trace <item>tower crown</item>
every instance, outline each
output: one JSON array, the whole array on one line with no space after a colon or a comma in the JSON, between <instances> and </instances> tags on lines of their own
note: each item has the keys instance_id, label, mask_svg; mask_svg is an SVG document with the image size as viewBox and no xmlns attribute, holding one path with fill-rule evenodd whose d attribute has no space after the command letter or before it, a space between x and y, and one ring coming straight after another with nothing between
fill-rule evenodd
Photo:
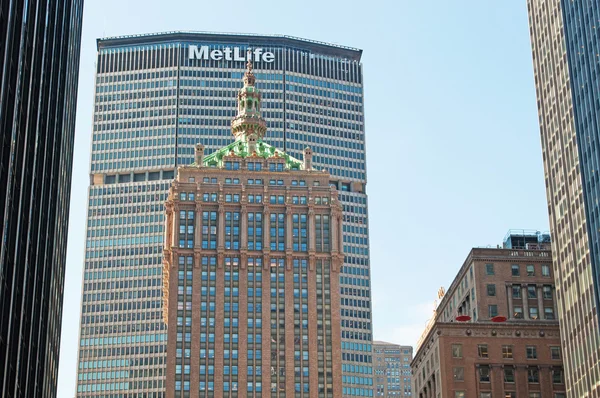
<instances>
[{"instance_id":1,"label":"tower crown","mask_svg":"<svg viewBox=\"0 0 600 398\"><path fill-rule=\"evenodd\" d=\"M261 115L261 95L259 91L255 86L256 78L254 74L251 59L249 58L243 80L245 84L238 93L238 114L232 121L232 132L236 140L242 140L250 143L254 143L262 139L266 132L266 122Z\"/></svg>"}]
</instances>

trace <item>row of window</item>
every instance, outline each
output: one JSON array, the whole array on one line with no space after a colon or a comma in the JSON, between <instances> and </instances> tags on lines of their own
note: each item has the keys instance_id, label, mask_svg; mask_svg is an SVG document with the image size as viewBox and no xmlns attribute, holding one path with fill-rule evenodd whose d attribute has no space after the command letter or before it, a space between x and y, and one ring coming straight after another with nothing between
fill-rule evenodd
<instances>
[{"instance_id":1,"label":"row of window","mask_svg":"<svg viewBox=\"0 0 600 398\"><path fill-rule=\"evenodd\" d=\"M285 195L269 195L269 204L285 204ZM218 193L203 193L203 202L218 202ZM225 194L225 202L230 203L240 203L240 194ZM307 196L292 196L291 204L307 205ZM251 194L247 196L248 203L263 203L263 195L257 195ZM195 201L195 193L190 193L182 192L179 194L181 201ZM322 197L318 196L313 198L315 205L329 205L329 197Z\"/></svg>"},{"instance_id":2,"label":"row of window","mask_svg":"<svg viewBox=\"0 0 600 398\"><path fill-rule=\"evenodd\" d=\"M548 320L552 320L556 319L554 309L553 307L544 307L544 319ZM523 307L519 306L514 306L512 316L515 319L524 319ZM537 306L529 306L529 319L540 319L540 315L539 310ZM488 317L492 318L499 315L498 310L498 306L494 304L488 306Z\"/></svg>"},{"instance_id":3,"label":"row of window","mask_svg":"<svg viewBox=\"0 0 600 398\"><path fill-rule=\"evenodd\" d=\"M451 349L452 357L460 359L463 358L463 344L452 344ZM502 345L502 355L503 359L513 359L513 345ZM527 359L538 359L537 346L531 345L526 347L526 355ZM559 346L550 346L550 356L552 360L561 360L561 352ZM480 344L478 347L478 357L487 359L488 357L489 359L488 344Z\"/></svg>"},{"instance_id":4,"label":"row of window","mask_svg":"<svg viewBox=\"0 0 600 398\"><path fill-rule=\"evenodd\" d=\"M517 264L513 264L511 267L511 276L521 276L521 267ZM528 264L526 267L526 275L529 277L536 275L536 267L532 264ZM541 275L544 277L551 277L550 270L550 265L541 265ZM486 274L491 276L495 274L494 264L488 263L486 266Z\"/></svg>"},{"instance_id":5,"label":"row of window","mask_svg":"<svg viewBox=\"0 0 600 398\"><path fill-rule=\"evenodd\" d=\"M552 285L544 285L542 288L542 294L543 299L547 300L551 300L553 298L552 289ZM538 297L537 290L537 285L527 285L527 299L534 299ZM522 285L512 285L512 297L515 299L522 299ZM491 297L496 296L496 284L487 284L487 295Z\"/></svg>"},{"instance_id":6,"label":"row of window","mask_svg":"<svg viewBox=\"0 0 600 398\"><path fill-rule=\"evenodd\" d=\"M491 382L491 367L488 365L478 365L478 371L479 381L485 383ZM529 367L527 370L527 379L528 383L540 383L540 371L538 367ZM564 384L564 373L562 368L552 368L552 384ZM510 366L505 366L503 369L505 383L515 383L515 368ZM454 373L454 382L460 382L464 381L464 367L455 367L453 371Z\"/></svg>"}]
</instances>

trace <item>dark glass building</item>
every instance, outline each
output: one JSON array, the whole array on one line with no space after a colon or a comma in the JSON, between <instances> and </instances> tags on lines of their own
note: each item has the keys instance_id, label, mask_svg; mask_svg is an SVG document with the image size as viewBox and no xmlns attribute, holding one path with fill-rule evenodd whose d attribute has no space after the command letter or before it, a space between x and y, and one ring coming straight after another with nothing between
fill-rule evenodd
<instances>
[{"instance_id":1,"label":"dark glass building","mask_svg":"<svg viewBox=\"0 0 600 398\"><path fill-rule=\"evenodd\" d=\"M4 398L56 397L69 207L83 0L47 0L43 1L3 0L0 4L0 163L0 232L1 236L0 259L0 396Z\"/></svg>"},{"instance_id":2,"label":"dark glass building","mask_svg":"<svg viewBox=\"0 0 600 398\"><path fill-rule=\"evenodd\" d=\"M535 77L549 214L550 218L555 276L562 344L565 355L565 368L567 397L600 397L600 327L597 309L600 305L600 196L599 168L600 162L599 142L600 92L600 34L599 30L600 8L598 1L528 0L528 5Z\"/></svg>"}]
</instances>

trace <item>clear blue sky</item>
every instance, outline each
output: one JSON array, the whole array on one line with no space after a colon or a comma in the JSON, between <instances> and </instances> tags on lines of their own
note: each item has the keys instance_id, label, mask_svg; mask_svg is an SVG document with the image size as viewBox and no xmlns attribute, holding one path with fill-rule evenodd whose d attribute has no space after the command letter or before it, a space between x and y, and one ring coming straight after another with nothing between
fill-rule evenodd
<instances>
[{"instance_id":1,"label":"clear blue sky","mask_svg":"<svg viewBox=\"0 0 600 398\"><path fill-rule=\"evenodd\" d=\"M89 183L89 154L93 104L95 41L97 37L179 30L283 34L363 48L367 148L374 338L413 346L432 311L438 287L448 286L472 247L500 243L508 228L548 229L542 163L528 29L526 1L438 0L423 1L389 0L220 1L89 0L85 3L66 281L58 397L67 398L75 395L76 365L85 226L86 190Z\"/></svg>"}]
</instances>

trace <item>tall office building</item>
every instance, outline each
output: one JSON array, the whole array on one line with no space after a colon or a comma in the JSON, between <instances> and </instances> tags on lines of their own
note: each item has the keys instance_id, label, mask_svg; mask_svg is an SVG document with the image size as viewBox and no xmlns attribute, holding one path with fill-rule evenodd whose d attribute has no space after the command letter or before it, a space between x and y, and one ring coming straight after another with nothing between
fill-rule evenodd
<instances>
[{"instance_id":1,"label":"tall office building","mask_svg":"<svg viewBox=\"0 0 600 398\"><path fill-rule=\"evenodd\" d=\"M0 396L8 398L27 397L56 397L57 383L71 179L83 0L51 0L43 1L3 0L0 5L0 185L0 243Z\"/></svg>"},{"instance_id":2,"label":"tall office building","mask_svg":"<svg viewBox=\"0 0 600 398\"><path fill-rule=\"evenodd\" d=\"M598 151L600 96L599 82L600 64L600 44L598 40L598 24L600 12L596 1L528 0L529 16L534 68L549 214L553 244L553 252L562 341L564 353L568 397L600 397L600 334L598 312L600 292L600 214L598 210L598 167L600 156Z\"/></svg>"},{"instance_id":3,"label":"tall office building","mask_svg":"<svg viewBox=\"0 0 600 398\"><path fill-rule=\"evenodd\" d=\"M413 348L410 346L401 346L397 344L380 341L373 341L373 348L374 379L375 387L375 397L408 397L412 396L412 374L410 365L413 358Z\"/></svg>"},{"instance_id":4,"label":"tall office building","mask_svg":"<svg viewBox=\"0 0 600 398\"><path fill-rule=\"evenodd\" d=\"M235 116L237 92L241 88L249 48L262 96L262 112L268 126L270 143L296 158L301 158L304 147L312 147L314 168L328 170L331 182L337 188L342 206L345 262L340 274L343 396L370 396L372 392L370 282L369 263L361 50L288 37L178 32L98 40L98 50L91 163L79 360L78 397L102 397L126 393L133 396L159 397L164 393L166 332L161 320L162 248L164 202L176 167L193 163L196 143L204 144L207 155L230 143L230 121Z\"/></svg>"},{"instance_id":5,"label":"tall office building","mask_svg":"<svg viewBox=\"0 0 600 398\"><path fill-rule=\"evenodd\" d=\"M266 130L265 120L261 116L261 95L249 62L238 98L238 115L231 121L235 140L204 159L204 146L197 145L195 163L180 167L166 203L166 227L164 254L164 319L168 326L166 398L231 397L341 397L341 353L339 272L344 260L341 251L342 210L336 190L329 186L329 174L312 168L312 150L305 148L303 163L263 141Z\"/></svg>"}]
</instances>

